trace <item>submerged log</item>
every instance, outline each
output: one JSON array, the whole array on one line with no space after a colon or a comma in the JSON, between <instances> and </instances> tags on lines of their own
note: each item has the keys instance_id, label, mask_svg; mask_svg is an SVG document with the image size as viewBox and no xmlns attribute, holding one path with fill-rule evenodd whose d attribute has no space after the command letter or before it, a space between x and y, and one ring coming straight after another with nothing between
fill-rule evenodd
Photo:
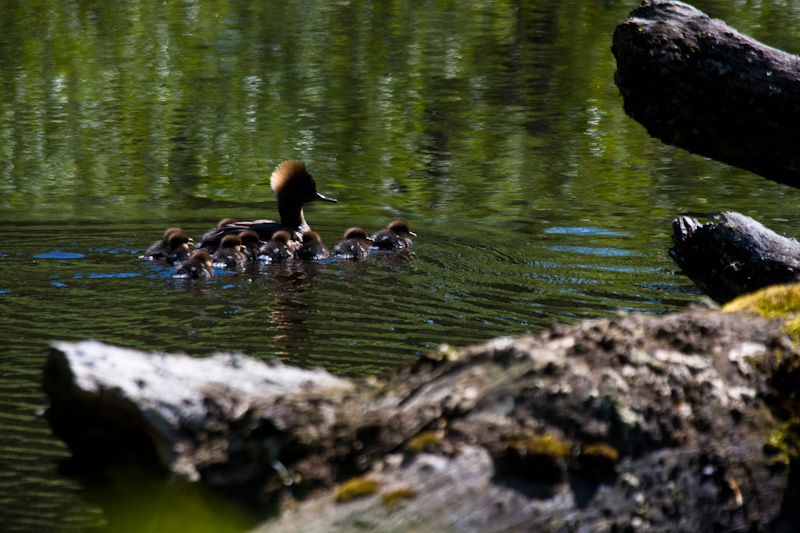
<instances>
[{"instance_id":1,"label":"submerged log","mask_svg":"<svg viewBox=\"0 0 800 533\"><path fill-rule=\"evenodd\" d=\"M213 486L263 511L280 512L265 523L262 531L465 531L534 530L773 531L798 527L798 403L793 393L800 384L798 358L778 321L712 311L695 311L661 317L632 315L557 327L536 336L498 339L457 352L443 350L404 366L388 377L346 381L328 374L222 355L206 359L145 353L92 342L54 344L45 369L45 388L51 403L45 414L56 433L68 443L75 457L96 464L96 450L125 452L100 456L111 462L145 449L144 456L165 471Z\"/></svg>"},{"instance_id":2,"label":"submerged log","mask_svg":"<svg viewBox=\"0 0 800 533\"><path fill-rule=\"evenodd\" d=\"M800 57L772 48L739 33L725 24L681 2L648 0L631 12L628 19L616 27L612 49L617 61L615 79L623 99L626 113L646 127L649 134L668 144L748 170L775 181L800 188L800 121Z\"/></svg>"},{"instance_id":3,"label":"submerged log","mask_svg":"<svg viewBox=\"0 0 800 533\"><path fill-rule=\"evenodd\" d=\"M696 220L686 216L680 217L673 221L673 246L669 252L671 256L684 272L705 293L719 303L725 303L739 296L767 286L797 281L800 273L800 244L795 239L782 237L751 218L737 213L722 213L717 220L702 225Z\"/></svg>"}]
</instances>

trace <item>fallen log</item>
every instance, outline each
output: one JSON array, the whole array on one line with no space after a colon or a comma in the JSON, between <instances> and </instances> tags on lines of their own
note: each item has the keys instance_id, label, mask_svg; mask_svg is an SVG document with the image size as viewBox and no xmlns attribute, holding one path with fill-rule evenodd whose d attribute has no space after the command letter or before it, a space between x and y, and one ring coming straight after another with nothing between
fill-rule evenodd
<instances>
[{"instance_id":1,"label":"fallen log","mask_svg":"<svg viewBox=\"0 0 800 533\"><path fill-rule=\"evenodd\" d=\"M748 170L772 180L800 188L800 129L794 126L800 122L800 58L768 46L739 33L725 24L680 1L644 1L615 30L612 49L617 62L615 81L623 98L626 113L647 128L649 134L668 144Z\"/></svg>"},{"instance_id":2,"label":"fallen log","mask_svg":"<svg viewBox=\"0 0 800 533\"><path fill-rule=\"evenodd\" d=\"M798 466L798 357L777 320L699 310L661 317L635 314L553 328L536 336L498 339L457 352L443 350L404 366L387 377L347 382L319 370L304 370L227 355L198 360L184 355L151 354L90 342L53 344L43 376L50 404L45 413L55 432L68 444L76 458L96 465L99 458L113 462L144 449L145 458L173 476L197 480L267 513L282 510L263 525L263 531L439 530L453 531L629 529L633 523L654 531L787 531L800 525L796 499L800 486Z\"/></svg>"},{"instance_id":3,"label":"fallen log","mask_svg":"<svg viewBox=\"0 0 800 533\"><path fill-rule=\"evenodd\" d=\"M744 215L729 212L720 214L717 220L701 224L695 219L683 215L673 221L673 246L669 251L670 255L688 277L705 293L719 303L725 303L739 296L767 286L797 281L800 273L800 244L795 239L780 236L753 219Z\"/></svg>"}]
</instances>

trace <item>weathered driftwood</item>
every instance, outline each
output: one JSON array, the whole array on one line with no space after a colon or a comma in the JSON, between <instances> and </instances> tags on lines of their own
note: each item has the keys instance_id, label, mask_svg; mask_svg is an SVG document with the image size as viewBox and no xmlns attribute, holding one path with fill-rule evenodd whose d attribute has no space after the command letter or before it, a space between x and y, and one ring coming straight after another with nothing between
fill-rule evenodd
<instances>
[{"instance_id":1,"label":"weathered driftwood","mask_svg":"<svg viewBox=\"0 0 800 533\"><path fill-rule=\"evenodd\" d=\"M700 289L716 301L722 303L729 301L738 296L771 285L797 281L800 273L800 244L795 239L782 237L751 218L737 213L722 213L716 221L701 224L696 220L684 215L673 221L673 246L669 252L671 256L687 276L691 278Z\"/></svg>"},{"instance_id":2,"label":"weathered driftwood","mask_svg":"<svg viewBox=\"0 0 800 533\"><path fill-rule=\"evenodd\" d=\"M229 356L202 359L142 353L91 342L53 345L45 371L45 387L51 403L45 415L76 456L97 463L96 451L114 449L124 456L144 448L146 457L173 474L199 480L265 511L282 498L281 513L262 526L264 531L470 531L527 530L774 531L798 527L797 419L798 360L779 323L743 315L694 311L662 317L635 315L558 327L531 338L499 339L456 353L443 351L397 370L392 376L351 382L317 371L302 370Z\"/></svg>"},{"instance_id":3,"label":"weathered driftwood","mask_svg":"<svg viewBox=\"0 0 800 533\"><path fill-rule=\"evenodd\" d=\"M770 179L800 188L800 121L800 58L765 45L740 33L686 4L672 1L646 1L615 29L612 49L617 61L615 80L623 97L626 113L646 127L650 134L668 144L754 172Z\"/></svg>"}]
</instances>

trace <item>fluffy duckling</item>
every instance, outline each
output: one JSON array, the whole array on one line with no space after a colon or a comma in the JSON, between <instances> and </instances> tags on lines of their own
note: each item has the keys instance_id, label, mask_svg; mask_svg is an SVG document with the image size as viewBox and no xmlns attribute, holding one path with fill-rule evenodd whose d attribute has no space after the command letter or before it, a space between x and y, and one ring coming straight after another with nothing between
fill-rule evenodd
<instances>
[{"instance_id":1,"label":"fluffy duckling","mask_svg":"<svg viewBox=\"0 0 800 533\"><path fill-rule=\"evenodd\" d=\"M174 227L166 229L163 239L150 246L142 256L144 258L154 260L162 260L174 265L189 259L191 239L185 231L180 228Z\"/></svg>"},{"instance_id":2,"label":"fluffy duckling","mask_svg":"<svg viewBox=\"0 0 800 533\"><path fill-rule=\"evenodd\" d=\"M246 255L241 251L242 245L242 241L239 235L231 234L233 235L226 235L222 240L220 246L211 257L212 265L217 268L228 270L234 270L243 266L246 261Z\"/></svg>"},{"instance_id":3,"label":"fluffy duckling","mask_svg":"<svg viewBox=\"0 0 800 533\"><path fill-rule=\"evenodd\" d=\"M329 255L329 251L323 243L319 234L313 231L309 231L303 234L301 247L295 252L295 258L305 260L318 260L327 258Z\"/></svg>"},{"instance_id":4,"label":"fluffy duckling","mask_svg":"<svg viewBox=\"0 0 800 533\"><path fill-rule=\"evenodd\" d=\"M242 242L242 247L241 251L245 254L247 261L252 262L257 260L260 244L260 240L258 234L251 230L246 230L239 234L239 236Z\"/></svg>"},{"instance_id":5,"label":"fluffy duckling","mask_svg":"<svg viewBox=\"0 0 800 533\"><path fill-rule=\"evenodd\" d=\"M367 258L369 254L369 238L364 230L358 227L348 228L344 235L344 240L337 244L334 250L334 254L341 258L345 259L362 260Z\"/></svg>"},{"instance_id":6,"label":"fluffy duckling","mask_svg":"<svg viewBox=\"0 0 800 533\"><path fill-rule=\"evenodd\" d=\"M291 237L288 231L281 230L274 233L269 241L265 243L259 248L258 259L265 262L270 263L282 261L293 257L293 252L290 243Z\"/></svg>"},{"instance_id":7,"label":"fluffy duckling","mask_svg":"<svg viewBox=\"0 0 800 533\"><path fill-rule=\"evenodd\" d=\"M203 280L207 280L214 276L214 269L211 262L211 257L208 251L200 249L193 252L189 258L177 266L175 275L173 277L182 279Z\"/></svg>"},{"instance_id":8,"label":"fluffy duckling","mask_svg":"<svg viewBox=\"0 0 800 533\"><path fill-rule=\"evenodd\" d=\"M416 233L412 232L406 222L402 220L395 220L385 228L379 231L372 237L373 241L371 247L384 250L399 249L409 247L412 243L410 236L416 236Z\"/></svg>"}]
</instances>

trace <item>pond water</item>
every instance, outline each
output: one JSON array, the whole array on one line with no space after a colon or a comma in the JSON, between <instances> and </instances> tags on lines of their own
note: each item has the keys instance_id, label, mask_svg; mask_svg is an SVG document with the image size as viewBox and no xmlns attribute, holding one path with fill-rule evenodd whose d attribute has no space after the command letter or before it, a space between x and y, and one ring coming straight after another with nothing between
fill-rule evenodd
<instances>
[{"instance_id":1,"label":"pond water","mask_svg":"<svg viewBox=\"0 0 800 533\"><path fill-rule=\"evenodd\" d=\"M203 355L226 350L354 376L377 373L445 343L457 348L498 336L535 333L552 324L609 316L621 310L661 314L682 309L702 296L668 258L672 219L681 214L738 210L787 235L800 235L798 191L661 144L625 115L613 78L615 64L610 48L614 28L635 4L612 1L474 2L333 1L259 2L224 1L18 2L0 0L0 283L1 334L5 344L0 366L0 524L2 531L157 531L179 523L182 531L238 529L243 522L204 495L180 493L125 473L91 488L60 471L59 462L70 455L35 412L45 404L39 381L49 342L91 338L138 348ZM193 283L172 279L173 269L138 258L170 226L181 226L196 238L227 215L244 220L278 217L268 174L283 159L305 160L322 193L339 199L337 204L314 204L305 211L308 221L330 246L353 224L373 231L401 217L419 234L409 253L375 253L359 264L332 259L307 264L262 267L241 274L220 272L209 282ZM800 11L792 2L700 2L697 7L772 45L800 52Z\"/></svg>"}]
</instances>

